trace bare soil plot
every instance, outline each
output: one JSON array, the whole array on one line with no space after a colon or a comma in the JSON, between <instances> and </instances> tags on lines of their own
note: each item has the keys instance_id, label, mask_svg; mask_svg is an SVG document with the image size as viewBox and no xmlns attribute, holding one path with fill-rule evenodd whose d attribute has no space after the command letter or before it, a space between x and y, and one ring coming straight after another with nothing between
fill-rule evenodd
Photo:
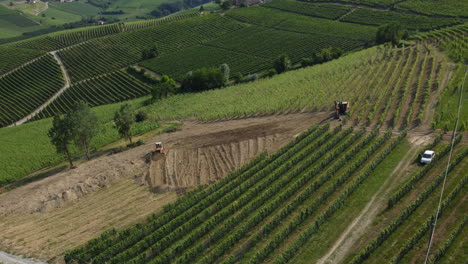
<instances>
[{"instance_id":1,"label":"bare soil plot","mask_svg":"<svg viewBox=\"0 0 468 264\"><path fill-rule=\"evenodd\" d=\"M0 248L39 259L62 263L62 253L96 236L110 227L121 228L142 220L145 216L162 208L162 206L175 200L176 196L175 192L153 193L148 190L159 187L159 181L172 187L190 187L199 184L207 184L220 178L263 151L273 152L288 142L311 125L329 118L329 113L301 113L297 114L278 115L208 123L186 121L180 131L158 136L148 141L146 145L123 152L98 158L79 165L75 168L26 185L0 195ZM150 168L154 168L154 162L147 163L146 158L156 141L162 141L168 151L164 160L165 174L150 173ZM147 183L153 188L148 188Z\"/></svg>"}]
</instances>

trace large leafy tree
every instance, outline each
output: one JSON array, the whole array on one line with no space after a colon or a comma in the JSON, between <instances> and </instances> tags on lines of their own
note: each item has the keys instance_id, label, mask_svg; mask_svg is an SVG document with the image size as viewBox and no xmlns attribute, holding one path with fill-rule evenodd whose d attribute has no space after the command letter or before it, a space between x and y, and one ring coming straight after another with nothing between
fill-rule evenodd
<instances>
[{"instance_id":1,"label":"large leafy tree","mask_svg":"<svg viewBox=\"0 0 468 264\"><path fill-rule=\"evenodd\" d=\"M378 44L382 44L387 42L391 42L394 46L398 45L402 39L403 39L407 36L407 32L401 30L400 24L396 23L392 23L387 25L381 26L379 27L376 33L376 43Z\"/></svg>"},{"instance_id":2,"label":"large leafy tree","mask_svg":"<svg viewBox=\"0 0 468 264\"><path fill-rule=\"evenodd\" d=\"M128 140L132 143L132 137L131 128L135 120L134 114L132 109L130 105L128 104L123 104L117 112L115 112L114 118L115 126L121 136Z\"/></svg>"},{"instance_id":3,"label":"large leafy tree","mask_svg":"<svg viewBox=\"0 0 468 264\"><path fill-rule=\"evenodd\" d=\"M291 67L291 62L289 58L286 54L281 54L274 62L274 67L277 73L282 73L290 69Z\"/></svg>"},{"instance_id":4,"label":"large leafy tree","mask_svg":"<svg viewBox=\"0 0 468 264\"><path fill-rule=\"evenodd\" d=\"M70 120L72 127L72 131L73 139L76 145L82 148L85 153L88 160L90 159L89 152L90 148L90 144L93 137L98 134L99 130L98 121L95 113L91 111L91 109L88 104L82 101L74 102L71 112L67 115Z\"/></svg>"},{"instance_id":5,"label":"large leafy tree","mask_svg":"<svg viewBox=\"0 0 468 264\"><path fill-rule=\"evenodd\" d=\"M201 68L187 74L182 83L183 89L187 91L200 91L213 89L224 86L224 76L223 72L219 69L211 67L212 68Z\"/></svg>"},{"instance_id":6,"label":"large leafy tree","mask_svg":"<svg viewBox=\"0 0 468 264\"><path fill-rule=\"evenodd\" d=\"M176 93L176 87L177 89L176 83L173 79L166 75L162 75L161 79L157 85L155 85L151 91L152 98L152 102L154 102L159 99L166 97L170 94L172 94Z\"/></svg>"},{"instance_id":7,"label":"large leafy tree","mask_svg":"<svg viewBox=\"0 0 468 264\"><path fill-rule=\"evenodd\" d=\"M53 118L52 127L48 130L48 135L51 140L51 142L56 148L57 152L66 156L70 164L70 167L73 167L73 164L69 146L73 139L72 128L72 124L69 117L65 116L61 117L57 115Z\"/></svg>"}]
</instances>

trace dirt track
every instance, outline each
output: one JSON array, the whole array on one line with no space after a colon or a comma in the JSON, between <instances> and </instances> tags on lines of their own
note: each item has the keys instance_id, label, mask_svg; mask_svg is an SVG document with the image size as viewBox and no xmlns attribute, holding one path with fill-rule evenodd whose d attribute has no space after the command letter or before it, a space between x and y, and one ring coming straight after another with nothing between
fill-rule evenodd
<instances>
[{"instance_id":1,"label":"dirt track","mask_svg":"<svg viewBox=\"0 0 468 264\"><path fill-rule=\"evenodd\" d=\"M238 168L263 151L271 152L276 150L294 136L310 125L306 123L302 124L292 124L289 127L290 122L295 122L295 117L289 120L256 124L236 127L227 131L221 131L197 135L180 140L176 143L172 144L165 155L156 154L151 162L150 173L147 179L150 185L158 189L169 187L190 187L202 184L210 184L223 177L228 173Z\"/></svg>"},{"instance_id":2,"label":"dirt track","mask_svg":"<svg viewBox=\"0 0 468 264\"><path fill-rule=\"evenodd\" d=\"M40 259L48 259L59 263L63 261L60 256L64 252L90 239L112 226L120 228L137 221L175 199L174 191L161 194L153 194L148 191L147 183L154 187L161 181L172 189L177 186L187 187L199 184L208 184L240 166L262 151L267 150L271 152L281 147L312 124L328 118L328 113L311 114L304 113L251 118L211 123L185 122L180 131L155 137L148 141L146 145L123 152L98 158L79 165L75 168L26 185L0 195L0 248ZM152 163L147 163L145 159L156 141L163 141L167 150L165 166L169 167L166 174L149 173Z\"/></svg>"}]
</instances>

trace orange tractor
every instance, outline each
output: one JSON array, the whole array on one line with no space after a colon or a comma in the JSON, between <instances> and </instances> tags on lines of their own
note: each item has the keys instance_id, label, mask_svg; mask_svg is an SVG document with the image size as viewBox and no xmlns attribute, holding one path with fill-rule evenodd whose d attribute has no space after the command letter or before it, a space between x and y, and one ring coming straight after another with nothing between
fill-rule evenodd
<instances>
[{"instance_id":1,"label":"orange tractor","mask_svg":"<svg viewBox=\"0 0 468 264\"><path fill-rule=\"evenodd\" d=\"M155 144L155 148L153 152L153 154L158 153L164 154L165 152L162 142L156 142Z\"/></svg>"}]
</instances>

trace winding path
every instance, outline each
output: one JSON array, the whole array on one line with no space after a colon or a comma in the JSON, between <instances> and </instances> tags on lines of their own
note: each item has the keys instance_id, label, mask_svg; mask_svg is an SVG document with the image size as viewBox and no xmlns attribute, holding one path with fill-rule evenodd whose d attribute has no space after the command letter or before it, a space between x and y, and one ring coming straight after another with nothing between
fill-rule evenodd
<instances>
[{"instance_id":1,"label":"winding path","mask_svg":"<svg viewBox=\"0 0 468 264\"><path fill-rule=\"evenodd\" d=\"M71 83L68 73L61 59L57 53L57 51L51 51L53 52L49 52L49 54L53 55L55 59L59 65L60 66L65 83L63 87L58 91L43 104L40 106L35 110L28 115L17 121L8 127L10 127L20 125L26 122L30 119L36 115L51 103L59 96L70 87Z\"/></svg>"}]
</instances>

